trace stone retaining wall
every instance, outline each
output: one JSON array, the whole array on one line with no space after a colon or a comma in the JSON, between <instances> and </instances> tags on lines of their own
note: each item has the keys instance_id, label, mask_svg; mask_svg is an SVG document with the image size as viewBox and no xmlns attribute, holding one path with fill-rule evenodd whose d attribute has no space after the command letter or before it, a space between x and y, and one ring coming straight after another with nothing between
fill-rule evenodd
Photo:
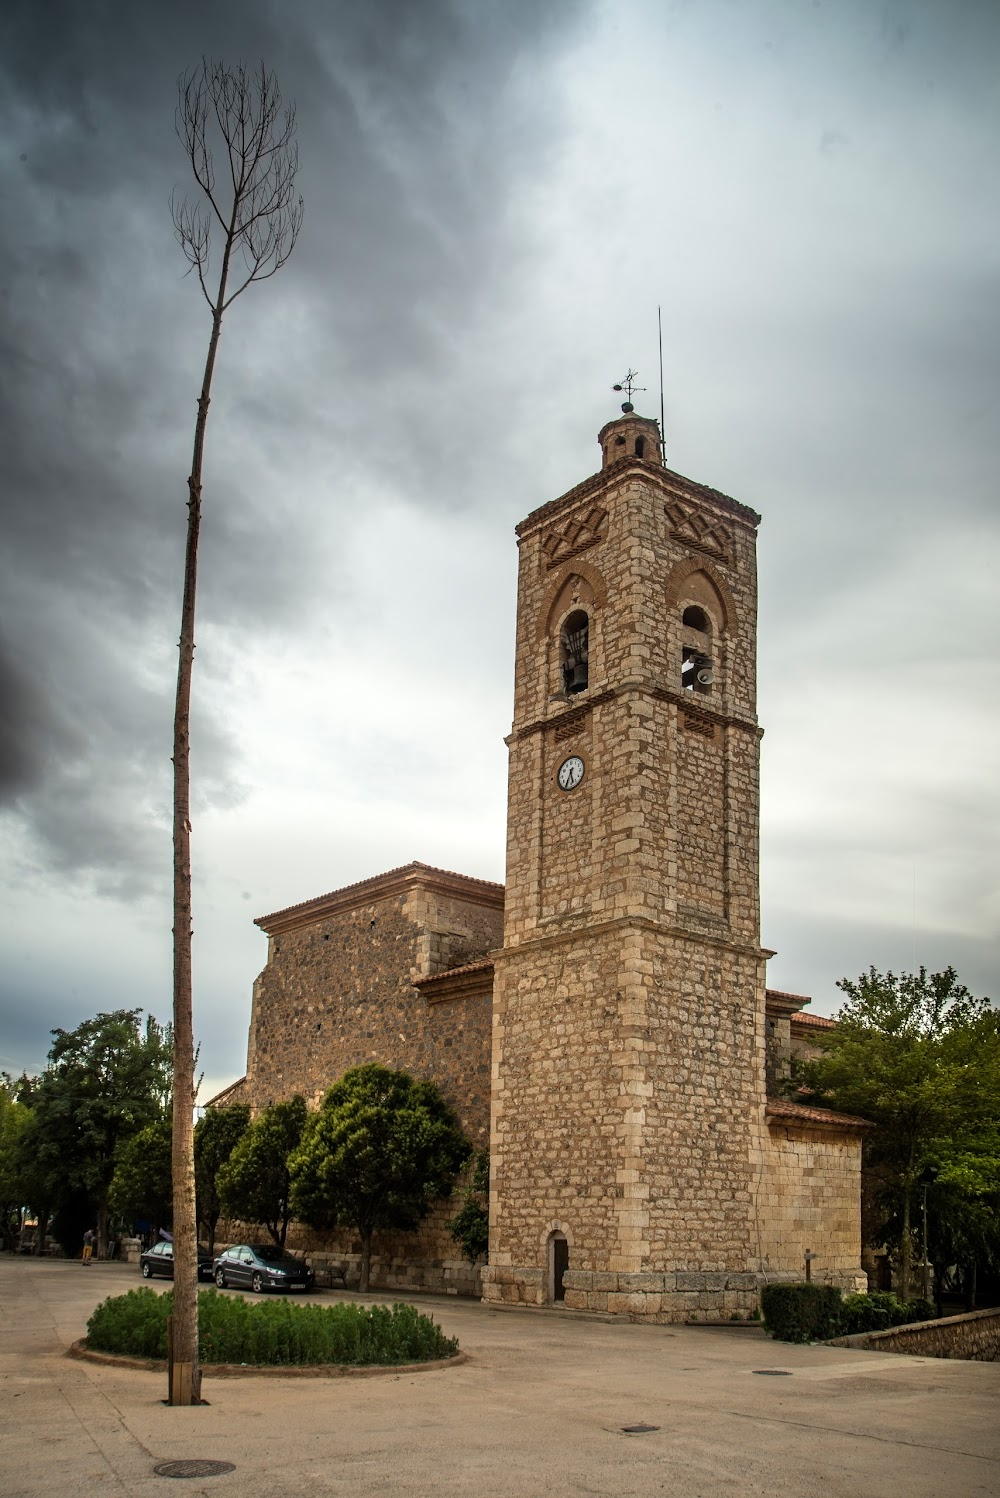
<instances>
[{"instance_id":1,"label":"stone retaining wall","mask_svg":"<svg viewBox=\"0 0 1000 1498\"><path fill-rule=\"evenodd\" d=\"M867 1350L950 1359L985 1361L1000 1361L1000 1307L892 1328L884 1331L864 1333L834 1339L833 1345Z\"/></svg>"}]
</instances>

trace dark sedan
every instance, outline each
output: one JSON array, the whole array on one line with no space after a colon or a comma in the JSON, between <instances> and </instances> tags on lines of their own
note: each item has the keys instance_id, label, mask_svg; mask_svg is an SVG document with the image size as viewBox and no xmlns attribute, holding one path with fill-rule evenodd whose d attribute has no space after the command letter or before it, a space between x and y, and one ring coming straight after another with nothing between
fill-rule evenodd
<instances>
[{"instance_id":1,"label":"dark sedan","mask_svg":"<svg viewBox=\"0 0 1000 1498\"><path fill-rule=\"evenodd\" d=\"M258 1293L266 1289L311 1289L314 1283L314 1274L304 1262L271 1245L241 1245L233 1245L215 1260L214 1278L218 1288L246 1287Z\"/></svg>"},{"instance_id":2,"label":"dark sedan","mask_svg":"<svg viewBox=\"0 0 1000 1498\"><path fill-rule=\"evenodd\" d=\"M142 1275L148 1279L159 1273L173 1279L173 1250L174 1246L171 1242L161 1241L142 1253L140 1259ZM199 1248L198 1253L198 1280L212 1280L214 1261L211 1255Z\"/></svg>"}]
</instances>

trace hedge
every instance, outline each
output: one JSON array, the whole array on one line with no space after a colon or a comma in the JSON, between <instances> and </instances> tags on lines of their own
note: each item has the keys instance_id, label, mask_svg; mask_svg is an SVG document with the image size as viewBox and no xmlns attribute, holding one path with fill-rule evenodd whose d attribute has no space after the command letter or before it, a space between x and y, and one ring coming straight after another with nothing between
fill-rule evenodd
<instances>
[{"instance_id":1,"label":"hedge","mask_svg":"<svg viewBox=\"0 0 1000 1498\"><path fill-rule=\"evenodd\" d=\"M839 1334L841 1291L837 1287L811 1283L776 1283L763 1286L761 1292L761 1305L765 1329L777 1339L790 1342L804 1342L828 1339Z\"/></svg>"},{"instance_id":2,"label":"hedge","mask_svg":"<svg viewBox=\"0 0 1000 1498\"><path fill-rule=\"evenodd\" d=\"M212 1289L199 1294L199 1357L204 1364L227 1363L275 1366L332 1364L345 1365L387 1365L436 1360L454 1355L458 1349L457 1339L446 1337L433 1320L406 1303L398 1303L390 1307L340 1303L330 1306L273 1301L253 1304L240 1297L225 1296ZM173 1309L173 1291L160 1294L143 1287L99 1304L88 1322L88 1348L97 1351L161 1359L167 1357L167 1319Z\"/></svg>"},{"instance_id":3,"label":"hedge","mask_svg":"<svg viewBox=\"0 0 1000 1498\"><path fill-rule=\"evenodd\" d=\"M857 1293L842 1299L842 1291L836 1287L803 1282L767 1284L760 1293L765 1328L775 1339L791 1342L826 1340L837 1336L875 1330L934 1318L934 1307L922 1300L902 1301L893 1294L885 1292Z\"/></svg>"}]
</instances>

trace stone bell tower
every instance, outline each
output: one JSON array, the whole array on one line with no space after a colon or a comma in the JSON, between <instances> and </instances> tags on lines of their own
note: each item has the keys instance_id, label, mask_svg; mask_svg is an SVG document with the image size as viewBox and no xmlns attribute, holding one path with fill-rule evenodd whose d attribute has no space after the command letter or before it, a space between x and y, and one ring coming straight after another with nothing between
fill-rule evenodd
<instances>
[{"instance_id":1,"label":"stone bell tower","mask_svg":"<svg viewBox=\"0 0 1000 1498\"><path fill-rule=\"evenodd\" d=\"M601 470L520 523L514 718L511 734L504 946L496 958L493 1037L491 1235L484 1294L488 1300L618 1311L669 1322L697 1306L727 1312L752 1306L761 1256L754 1208L764 1149L764 956L758 939L758 729L756 717L756 514L746 506L663 467L658 424L627 407L600 432Z\"/></svg>"}]
</instances>

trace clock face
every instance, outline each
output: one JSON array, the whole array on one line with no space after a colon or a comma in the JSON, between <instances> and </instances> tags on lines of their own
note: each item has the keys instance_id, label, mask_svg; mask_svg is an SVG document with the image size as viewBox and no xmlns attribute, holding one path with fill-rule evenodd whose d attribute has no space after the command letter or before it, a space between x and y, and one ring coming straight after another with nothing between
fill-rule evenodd
<instances>
[{"instance_id":1,"label":"clock face","mask_svg":"<svg viewBox=\"0 0 1000 1498\"><path fill-rule=\"evenodd\" d=\"M557 781L560 788L565 791L570 791L577 787L583 779L585 771L584 761L578 756L571 756L564 761L558 770Z\"/></svg>"}]
</instances>

